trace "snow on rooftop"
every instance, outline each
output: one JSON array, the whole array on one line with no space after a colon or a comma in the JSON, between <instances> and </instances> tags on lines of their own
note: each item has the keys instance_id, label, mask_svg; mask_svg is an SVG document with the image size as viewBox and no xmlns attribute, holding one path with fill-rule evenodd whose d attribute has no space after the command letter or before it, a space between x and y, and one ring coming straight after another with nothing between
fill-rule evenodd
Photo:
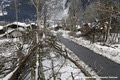
<instances>
[{"instance_id":1,"label":"snow on rooftop","mask_svg":"<svg viewBox=\"0 0 120 80\"><path fill-rule=\"evenodd\" d=\"M20 22L14 22L12 23L17 25L18 24L20 26L27 27L31 25L29 24L28 24Z\"/></svg>"},{"instance_id":2,"label":"snow on rooftop","mask_svg":"<svg viewBox=\"0 0 120 80\"><path fill-rule=\"evenodd\" d=\"M23 26L27 25L25 23L17 22L13 22L13 24L17 24Z\"/></svg>"},{"instance_id":3,"label":"snow on rooftop","mask_svg":"<svg viewBox=\"0 0 120 80\"><path fill-rule=\"evenodd\" d=\"M12 23L11 23L7 25L6 26L6 27L14 24L15 25L19 24L17 25L21 26L26 27L30 26L30 24L28 24L20 22L14 22Z\"/></svg>"}]
</instances>

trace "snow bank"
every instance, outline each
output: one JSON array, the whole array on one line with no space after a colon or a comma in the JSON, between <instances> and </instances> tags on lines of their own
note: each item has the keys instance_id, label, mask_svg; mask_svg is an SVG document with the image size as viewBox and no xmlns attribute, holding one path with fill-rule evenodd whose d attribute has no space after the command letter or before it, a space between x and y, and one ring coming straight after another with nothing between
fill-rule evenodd
<instances>
[{"instance_id":1,"label":"snow bank","mask_svg":"<svg viewBox=\"0 0 120 80\"><path fill-rule=\"evenodd\" d=\"M75 79L80 79L80 77L86 77L82 71L81 73L81 70L75 66L72 62L67 59L65 59L62 57L58 58L54 56L56 55L54 53L56 52L51 52L51 54L50 54L54 62L54 67L55 65L54 70L56 74L57 72L56 78L60 78L62 80L72 80L71 73L72 72ZM45 72L45 77L48 78L49 78L50 74L52 74L52 71L47 69L51 68L51 60L47 59L44 59L44 61L42 63L44 67L45 65L44 70L48 70L46 71ZM61 67L61 66L63 63L64 65ZM82 80L87 80L83 78Z\"/></svg>"}]
</instances>

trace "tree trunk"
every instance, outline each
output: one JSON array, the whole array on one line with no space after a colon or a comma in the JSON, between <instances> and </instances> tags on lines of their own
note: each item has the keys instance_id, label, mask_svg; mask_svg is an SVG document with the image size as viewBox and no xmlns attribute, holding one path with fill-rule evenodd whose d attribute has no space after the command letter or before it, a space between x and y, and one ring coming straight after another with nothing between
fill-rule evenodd
<instances>
[{"instance_id":1,"label":"tree trunk","mask_svg":"<svg viewBox=\"0 0 120 80\"><path fill-rule=\"evenodd\" d=\"M17 5L18 1L16 0L15 0L15 5L16 15L17 27L17 31L18 29L18 6Z\"/></svg>"},{"instance_id":2,"label":"tree trunk","mask_svg":"<svg viewBox=\"0 0 120 80\"><path fill-rule=\"evenodd\" d=\"M38 76L39 74L38 80L45 80L45 77L43 71L42 58L42 54L41 56L42 53L40 51L40 47L38 50L39 59L38 57L39 64L38 71ZM43 53L43 50L42 51Z\"/></svg>"},{"instance_id":3,"label":"tree trunk","mask_svg":"<svg viewBox=\"0 0 120 80\"><path fill-rule=\"evenodd\" d=\"M109 42L110 31L111 25L112 17L110 17L109 25L108 28L106 38L105 44L108 44ZM111 16L111 15L110 14L110 16Z\"/></svg>"},{"instance_id":4,"label":"tree trunk","mask_svg":"<svg viewBox=\"0 0 120 80\"><path fill-rule=\"evenodd\" d=\"M38 0L37 3L36 8L37 20L38 29L40 29L41 22L40 19L40 2L42 1Z\"/></svg>"},{"instance_id":5,"label":"tree trunk","mask_svg":"<svg viewBox=\"0 0 120 80\"><path fill-rule=\"evenodd\" d=\"M4 12L3 7L1 0L0 1L2 11L3 19L5 21L5 25L6 24ZM4 25L3 24L3 26L4 26Z\"/></svg>"}]
</instances>

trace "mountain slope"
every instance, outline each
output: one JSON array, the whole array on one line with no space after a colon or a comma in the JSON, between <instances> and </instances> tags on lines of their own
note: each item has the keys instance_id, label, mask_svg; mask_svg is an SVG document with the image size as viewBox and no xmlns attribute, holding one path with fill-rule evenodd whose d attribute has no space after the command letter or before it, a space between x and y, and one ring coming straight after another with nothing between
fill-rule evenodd
<instances>
[{"instance_id":1,"label":"mountain slope","mask_svg":"<svg viewBox=\"0 0 120 80\"><path fill-rule=\"evenodd\" d=\"M50 19L52 20L56 19L54 20L58 19L59 20L66 16L69 10L69 4L71 0L47 0L45 1L49 1L49 9L48 11ZM18 0L18 18L19 18L18 20L23 22L24 21L30 21L28 20L32 21L35 21L36 17L35 19L36 15L36 11L35 8L30 1L31 0ZM14 4L15 6L14 0L2 0L2 3L4 7L4 11L7 11L7 15L5 17L8 22L11 22L16 21L15 15L16 11L15 13L15 8ZM80 0L82 1L82 5L84 9L87 5L89 5L90 1L94 1L92 0ZM3 19L2 15L1 17L0 15L0 21L4 20Z\"/></svg>"}]
</instances>

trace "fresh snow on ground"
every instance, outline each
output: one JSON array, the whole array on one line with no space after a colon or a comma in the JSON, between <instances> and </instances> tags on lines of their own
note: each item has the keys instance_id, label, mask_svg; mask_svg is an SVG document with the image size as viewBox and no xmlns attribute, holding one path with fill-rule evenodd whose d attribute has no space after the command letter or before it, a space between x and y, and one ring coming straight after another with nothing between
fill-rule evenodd
<instances>
[{"instance_id":1,"label":"fresh snow on ground","mask_svg":"<svg viewBox=\"0 0 120 80\"><path fill-rule=\"evenodd\" d=\"M102 46L101 43L98 42L91 44L89 40L86 40L82 37L78 38L71 36L68 35L68 30L67 32L63 30L59 30L58 32L62 32L64 34L62 36L77 43L80 45L81 45L88 48L96 53L101 55L119 64L120 64L120 44L116 44L111 46L111 47L106 46ZM116 46L118 47L115 47Z\"/></svg>"},{"instance_id":2,"label":"fresh snow on ground","mask_svg":"<svg viewBox=\"0 0 120 80\"><path fill-rule=\"evenodd\" d=\"M2 44L10 41L10 39L0 39L0 46Z\"/></svg>"},{"instance_id":3,"label":"fresh snow on ground","mask_svg":"<svg viewBox=\"0 0 120 80\"><path fill-rule=\"evenodd\" d=\"M50 55L52 55L50 56L55 58L52 58L54 62L54 66L55 68L54 69L55 73L58 73L56 77L56 78L60 78L62 80L72 80L71 73L72 72L75 79L80 79L80 77L86 77L82 71L81 73L81 70L75 66L72 62L67 59L62 58L64 57L56 58L53 52L52 51ZM52 65L50 64L52 63L51 60L47 59L44 59L43 63L42 61L44 68L45 71L46 69L45 74L46 78L48 78L52 75L52 71L48 69L51 68ZM81 78L83 79L81 80L87 80L85 79ZM62 63L63 65L61 68ZM51 78L50 80L52 80Z\"/></svg>"}]
</instances>

